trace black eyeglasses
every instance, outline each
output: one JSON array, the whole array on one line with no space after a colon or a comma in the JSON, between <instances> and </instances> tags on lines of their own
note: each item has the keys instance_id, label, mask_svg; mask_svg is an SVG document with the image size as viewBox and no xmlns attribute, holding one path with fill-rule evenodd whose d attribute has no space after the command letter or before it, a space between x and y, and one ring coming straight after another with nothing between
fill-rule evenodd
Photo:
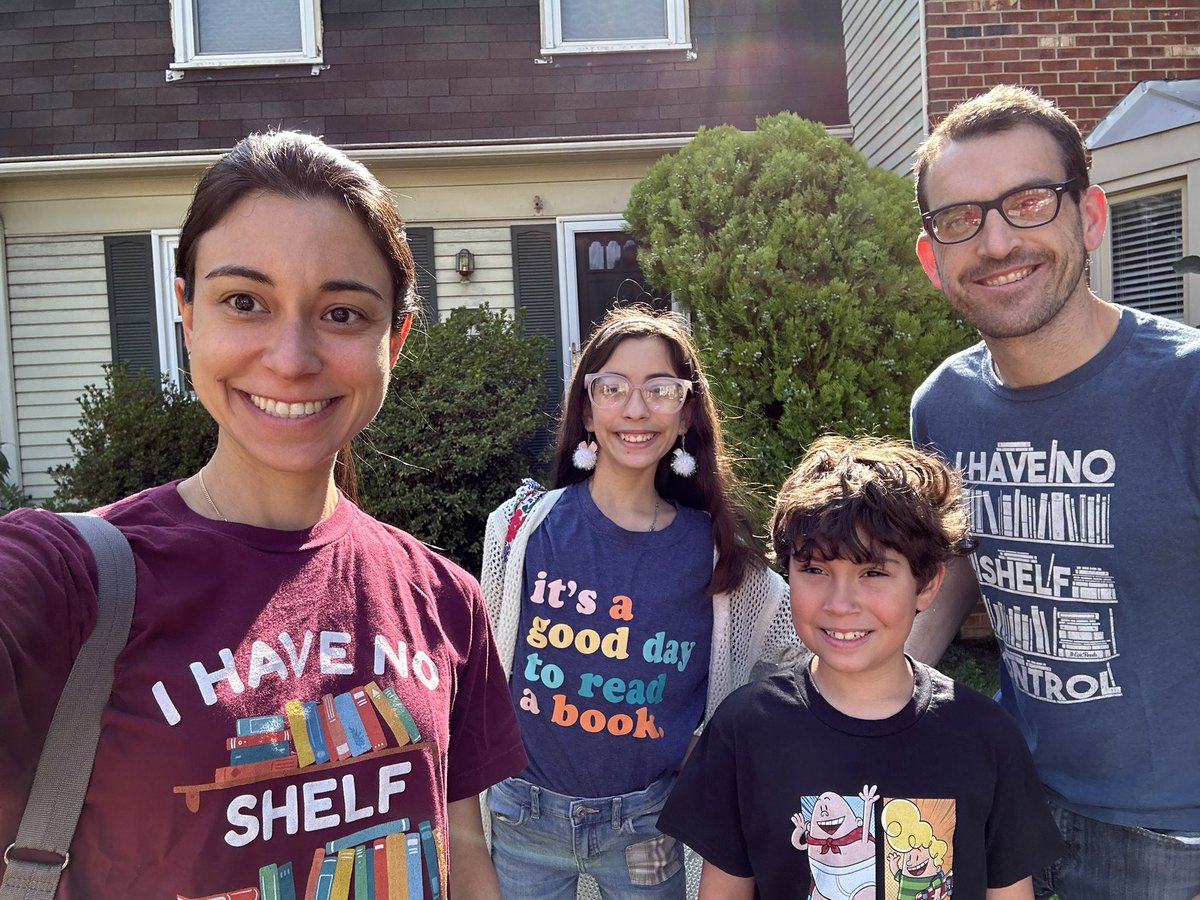
<instances>
[{"instance_id":1,"label":"black eyeglasses","mask_svg":"<svg viewBox=\"0 0 1200 900\"><path fill-rule=\"evenodd\" d=\"M980 231L990 210L996 210L1007 223L1016 228L1035 228L1052 222L1059 213L1063 193L1087 184L1087 176L1078 176L1062 183L1030 186L1017 189L991 201L973 201L951 204L923 214L920 221L931 238L941 244L957 244L971 239Z\"/></svg>"}]
</instances>

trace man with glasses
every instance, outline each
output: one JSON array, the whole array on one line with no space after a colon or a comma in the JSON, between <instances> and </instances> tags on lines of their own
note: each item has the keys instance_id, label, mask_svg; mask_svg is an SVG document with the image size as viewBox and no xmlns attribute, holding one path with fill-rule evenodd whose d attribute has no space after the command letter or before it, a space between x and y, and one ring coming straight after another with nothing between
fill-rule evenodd
<instances>
[{"instance_id":1,"label":"man with glasses","mask_svg":"<svg viewBox=\"0 0 1200 900\"><path fill-rule=\"evenodd\" d=\"M953 567L931 609L919 616L907 647L919 659L935 663L981 594L1003 651L1000 700L1022 727L1070 851L1038 886L1039 898L1055 890L1063 900L1139 897L1178 900L1200 896L1200 659L1200 582L1194 570L1200 555L1200 331L1104 301L1088 288L1086 259L1102 242L1108 212L1104 192L1089 182L1085 149L1078 128L1052 104L1023 89L1004 86L956 107L918 149L915 175L923 226L916 251L928 276L956 312L979 330L983 342L947 359L914 394L912 409L913 443L932 447L961 469L970 489L973 532L979 546L969 565Z\"/></svg>"}]
</instances>

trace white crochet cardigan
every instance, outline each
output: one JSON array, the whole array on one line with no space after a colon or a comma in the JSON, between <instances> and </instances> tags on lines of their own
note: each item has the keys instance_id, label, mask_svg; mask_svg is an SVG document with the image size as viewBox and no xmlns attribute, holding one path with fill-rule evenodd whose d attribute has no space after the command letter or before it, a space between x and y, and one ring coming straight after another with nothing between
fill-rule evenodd
<instances>
[{"instance_id":1,"label":"white crochet cardigan","mask_svg":"<svg viewBox=\"0 0 1200 900\"><path fill-rule=\"evenodd\" d=\"M781 576L765 567L751 569L737 590L713 596L713 633L705 723L728 693L751 680L755 664L764 664L772 669L801 647L791 620L787 588ZM524 559L528 540L563 493L563 488L545 493L522 522L505 558L505 540L520 493L506 501L488 517L480 583L495 633L497 647L506 676L511 678L519 627L521 601L524 585Z\"/></svg>"}]
</instances>

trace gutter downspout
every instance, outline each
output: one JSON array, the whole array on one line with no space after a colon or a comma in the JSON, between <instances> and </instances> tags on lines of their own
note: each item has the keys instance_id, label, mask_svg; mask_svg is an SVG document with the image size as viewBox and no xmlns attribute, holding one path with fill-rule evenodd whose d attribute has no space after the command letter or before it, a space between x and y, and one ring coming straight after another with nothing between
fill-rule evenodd
<instances>
[{"instance_id":1,"label":"gutter downspout","mask_svg":"<svg viewBox=\"0 0 1200 900\"><path fill-rule=\"evenodd\" d=\"M929 75L927 37L926 4L925 0L918 0L919 44L921 72L922 112L922 134L926 137L930 135L929 118Z\"/></svg>"},{"instance_id":2,"label":"gutter downspout","mask_svg":"<svg viewBox=\"0 0 1200 900\"><path fill-rule=\"evenodd\" d=\"M7 273L7 252L4 221L0 214L0 447L10 464L9 481L20 489L23 483L23 476L17 420L17 409L15 393L15 374L13 365Z\"/></svg>"}]
</instances>

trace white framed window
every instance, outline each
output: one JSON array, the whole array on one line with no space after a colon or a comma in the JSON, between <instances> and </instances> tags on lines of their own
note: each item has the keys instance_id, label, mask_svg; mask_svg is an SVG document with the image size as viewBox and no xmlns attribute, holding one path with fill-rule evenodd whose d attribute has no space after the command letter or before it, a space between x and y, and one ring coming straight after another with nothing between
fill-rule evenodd
<instances>
[{"instance_id":1,"label":"white framed window","mask_svg":"<svg viewBox=\"0 0 1200 900\"><path fill-rule=\"evenodd\" d=\"M179 390L189 390L187 375L187 356L183 336L182 323L175 297L174 284L176 251L178 247L180 233L179 229L151 230L151 241L153 260L160 371L168 375Z\"/></svg>"},{"instance_id":2,"label":"white framed window","mask_svg":"<svg viewBox=\"0 0 1200 900\"><path fill-rule=\"evenodd\" d=\"M548 0L541 0L542 54L584 53L684 49L691 48L687 0Z\"/></svg>"},{"instance_id":3,"label":"white framed window","mask_svg":"<svg viewBox=\"0 0 1200 900\"><path fill-rule=\"evenodd\" d=\"M1179 321L1186 321L1184 277L1170 265L1184 254L1183 188L1176 188L1110 196L1111 299L1116 302Z\"/></svg>"},{"instance_id":4,"label":"white framed window","mask_svg":"<svg viewBox=\"0 0 1200 900\"><path fill-rule=\"evenodd\" d=\"M322 62L320 0L171 0L175 57L171 69L297 64L316 64Z\"/></svg>"}]
</instances>

